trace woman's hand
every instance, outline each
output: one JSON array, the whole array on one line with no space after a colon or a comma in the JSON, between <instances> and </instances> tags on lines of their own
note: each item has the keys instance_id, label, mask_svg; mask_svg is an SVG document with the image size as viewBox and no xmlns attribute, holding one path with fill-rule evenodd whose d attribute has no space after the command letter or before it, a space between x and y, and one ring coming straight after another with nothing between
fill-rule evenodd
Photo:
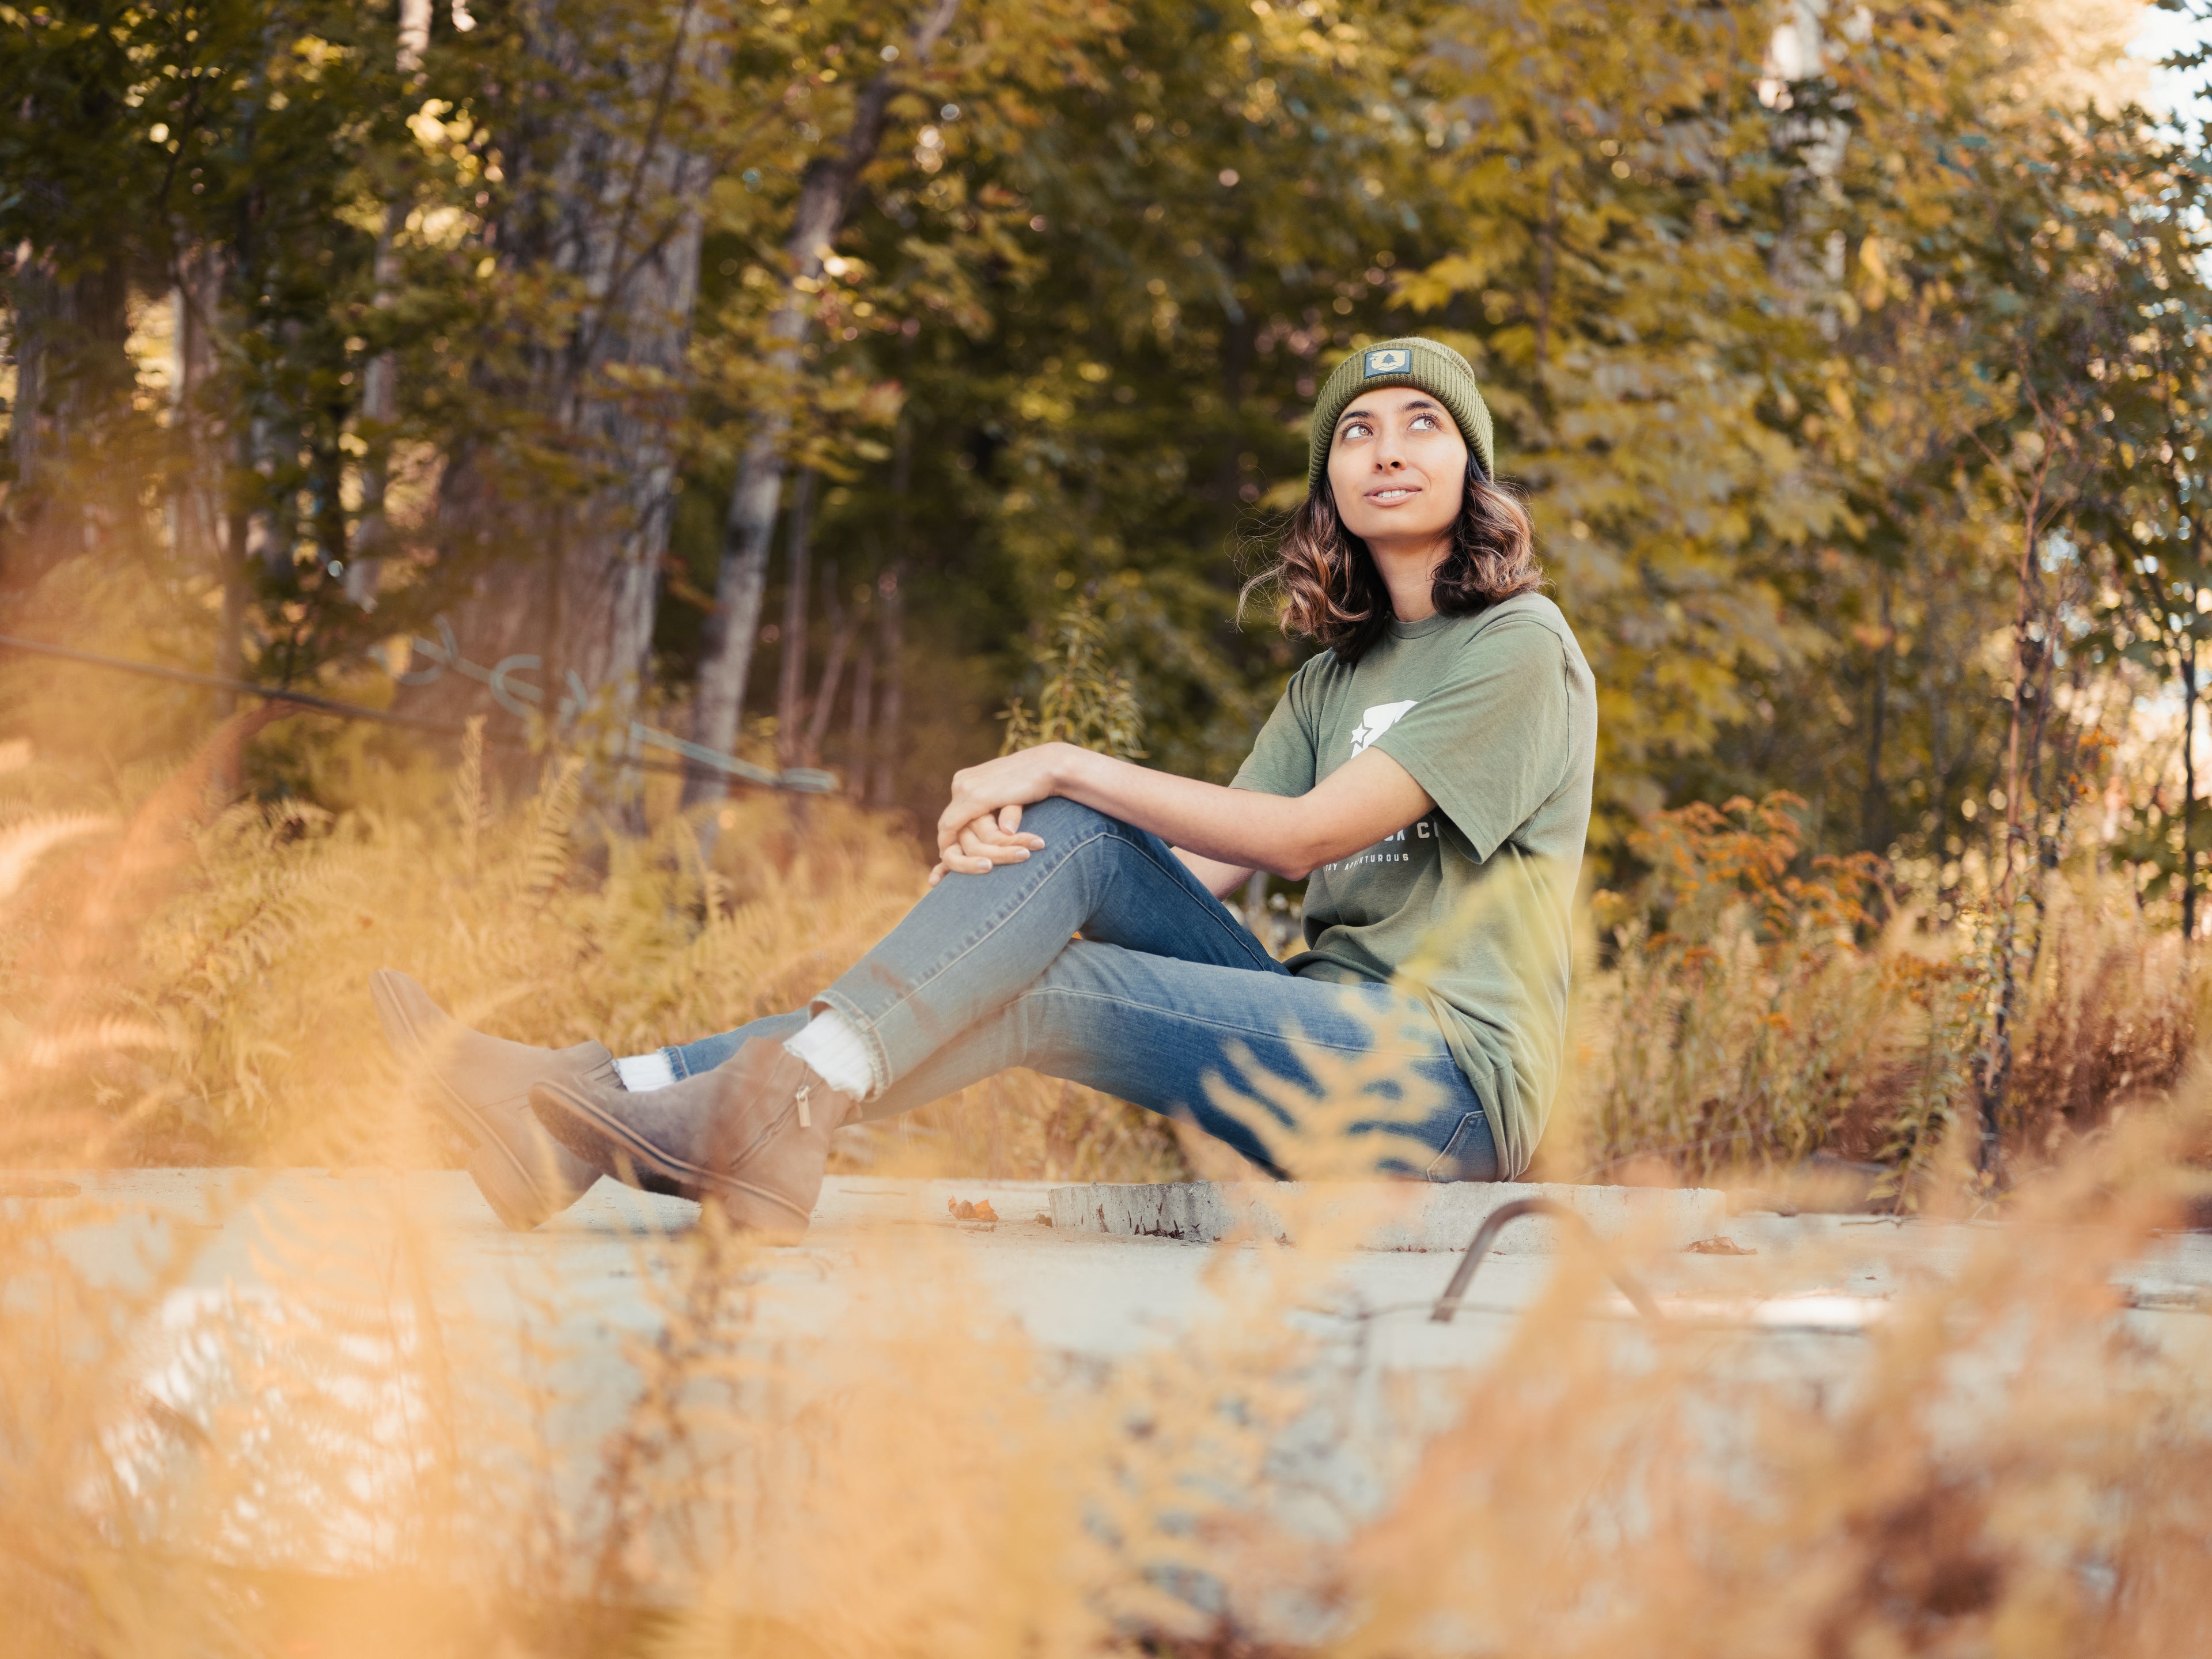
<instances>
[{"instance_id":1,"label":"woman's hand","mask_svg":"<svg viewBox=\"0 0 2212 1659\"><path fill-rule=\"evenodd\" d=\"M1018 831L1023 808L1011 805L994 813L985 813L961 828L952 848L942 848L940 860L929 873L928 884L933 888L948 873L986 873L1000 864L1025 861L1030 851L1041 850L1045 843L1039 836Z\"/></svg>"},{"instance_id":2,"label":"woman's hand","mask_svg":"<svg viewBox=\"0 0 2212 1659\"><path fill-rule=\"evenodd\" d=\"M1054 742L957 771L952 781L951 796L938 823L939 860L929 877L933 887L947 873L985 874L1000 864L1020 861L1045 844L1038 836L1019 832L1022 808L1060 793L1071 757L1085 752L1069 744Z\"/></svg>"}]
</instances>

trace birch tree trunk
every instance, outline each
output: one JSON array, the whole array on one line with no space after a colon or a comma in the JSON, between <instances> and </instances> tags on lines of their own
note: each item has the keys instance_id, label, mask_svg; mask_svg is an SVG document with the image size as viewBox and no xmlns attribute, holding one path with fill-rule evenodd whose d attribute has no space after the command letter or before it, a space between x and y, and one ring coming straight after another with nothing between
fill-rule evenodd
<instances>
[{"instance_id":1,"label":"birch tree trunk","mask_svg":"<svg viewBox=\"0 0 2212 1659\"><path fill-rule=\"evenodd\" d=\"M690 1L669 11L658 39L629 42L615 84L580 108L562 100L536 129L518 133L510 155L517 201L498 228L502 261L574 297L572 325L549 345L524 344L521 383L501 387L524 408L555 462L522 465L488 445L456 457L441 482L439 514L445 554L476 563L478 574L452 623L460 652L487 668L518 656L539 659L516 668L545 690L544 712L561 719L589 707L618 729L647 678L659 575L673 513L678 425L695 307L708 161L670 134L672 107L719 69L721 55ZM584 39L556 33L541 46L554 83L585 79ZM441 705L473 712L489 694L449 674L433 687ZM622 51L594 31L592 45Z\"/></svg>"},{"instance_id":2,"label":"birch tree trunk","mask_svg":"<svg viewBox=\"0 0 2212 1659\"><path fill-rule=\"evenodd\" d=\"M725 523L714 613L710 617L695 702L693 740L726 753L737 740L744 690L757 631L769 552L787 462L781 451L791 425L788 410L778 401L763 416L743 454ZM787 252L784 294L769 324L768 376L781 386L797 379L813 316L811 292L847 212L858 176L880 148L890 100L898 89L897 71L888 69L869 82L856 100L852 125L839 153L816 157L805 172ZM915 64L925 62L953 21L961 0L933 0L910 36L904 57ZM720 799L727 791L725 778L699 773L686 781L685 805Z\"/></svg>"},{"instance_id":3,"label":"birch tree trunk","mask_svg":"<svg viewBox=\"0 0 2212 1659\"><path fill-rule=\"evenodd\" d=\"M204 404L216 369L216 329L223 285L223 250L209 243L184 254L177 262L171 298L173 322L171 416L183 459L182 476L169 501L170 534L179 559L221 577L223 542L221 438Z\"/></svg>"},{"instance_id":4,"label":"birch tree trunk","mask_svg":"<svg viewBox=\"0 0 2212 1659\"><path fill-rule=\"evenodd\" d=\"M812 471L801 471L794 489L787 534L787 555L786 601L779 641L780 671L777 705L777 744L780 763L787 768L802 764L800 732L804 714L811 556L811 513L816 479Z\"/></svg>"},{"instance_id":5,"label":"birch tree trunk","mask_svg":"<svg viewBox=\"0 0 2212 1659\"><path fill-rule=\"evenodd\" d=\"M373 357L364 369L360 424L368 449L361 471L361 507L352 557L347 561L343 584L348 598L365 611L374 609L383 562L392 539L386 509L389 480L392 429L398 413L396 354L387 348ZM380 313L391 310L400 273L394 240L405 219L408 204L402 198L389 204L374 254L373 307ZM412 76L419 69L429 40L431 0L398 0L397 65L401 74Z\"/></svg>"}]
</instances>

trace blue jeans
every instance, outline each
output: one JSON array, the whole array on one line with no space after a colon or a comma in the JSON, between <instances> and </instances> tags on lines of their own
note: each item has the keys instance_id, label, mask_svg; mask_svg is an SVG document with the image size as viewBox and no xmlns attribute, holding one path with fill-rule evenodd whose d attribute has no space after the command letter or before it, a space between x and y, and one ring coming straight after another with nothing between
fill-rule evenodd
<instances>
[{"instance_id":1,"label":"blue jeans","mask_svg":"<svg viewBox=\"0 0 2212 1659\"><path fill-rule=\"evenodd\" d=\"M1199 1127L1276 1175L1303 1179L1407 1175L1437 1180L1497 1180L1497 1152L1481 1103L1422 1000L1385 984L1291 975L1157 836L1058 797L1030 808L1023 824L1046 842L1025 861L980 875L947 875L880 943L805 1009L665 1051L679 1078L717 1066L750 1038L794 1036L815 1009L836 1009L866 1036L877 1082L862 1115L882 1119L933 1101L1009 1067L1023 1066L1089 1086Z\"/></svg>"}]
</instances>

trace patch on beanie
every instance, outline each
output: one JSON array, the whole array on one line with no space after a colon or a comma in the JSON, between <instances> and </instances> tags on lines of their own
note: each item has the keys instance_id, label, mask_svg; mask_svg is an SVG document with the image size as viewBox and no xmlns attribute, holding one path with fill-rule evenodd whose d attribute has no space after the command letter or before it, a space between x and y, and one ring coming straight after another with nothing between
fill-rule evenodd
<instances>
[{"instance_id":1,"label":"patch on beanie","mask_svg":"<svg viewBox=\"0 0 2212 1659\"><path fill-rule=\"evenodd\" d=\"M1408 372L1411 363L1410 349L1400 348L1370 349L1364 354L1363 364L1363 378Z\"/></svg>"}]
</instances>

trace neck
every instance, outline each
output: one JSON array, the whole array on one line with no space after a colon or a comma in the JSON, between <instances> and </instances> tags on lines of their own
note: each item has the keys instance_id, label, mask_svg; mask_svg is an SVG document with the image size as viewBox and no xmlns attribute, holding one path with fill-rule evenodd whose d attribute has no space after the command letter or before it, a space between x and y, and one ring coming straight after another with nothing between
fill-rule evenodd
<instances>
[{"instance_id":1,"label":"neck","mask_svg":"<svg viewBox=\"0 0 2212 1659\"><path fill-rule=\"evenodd\" d=\"M1433 591L1434 573L1451 552L1451 538L1449 534L1408 539L1370 539L1367 547L1390 597L1395 618L1401 623L1419 622L1436 614Z\"/></svg>"}]
</instances>

